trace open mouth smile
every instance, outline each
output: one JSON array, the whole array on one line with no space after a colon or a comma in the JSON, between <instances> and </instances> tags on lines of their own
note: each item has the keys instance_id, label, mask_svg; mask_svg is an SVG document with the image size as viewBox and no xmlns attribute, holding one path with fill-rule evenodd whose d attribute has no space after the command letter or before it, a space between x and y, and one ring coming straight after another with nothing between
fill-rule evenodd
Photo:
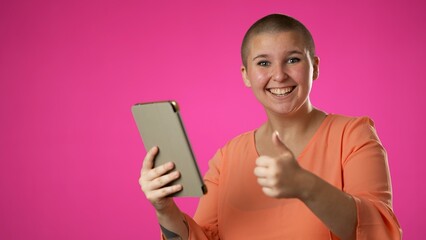
<instances>
[{"instance_id":1,"label":"open mouth smile","mask_svg":"<svg viewBox=\"0 0 426 240\"><path fill-rule=\"evenodd\" d=\"M276 96L285 96L290 94L296 87L297 86L291 86L293 87L277 88L268 88L267 91Z\"/></svg>"}]
</instances>

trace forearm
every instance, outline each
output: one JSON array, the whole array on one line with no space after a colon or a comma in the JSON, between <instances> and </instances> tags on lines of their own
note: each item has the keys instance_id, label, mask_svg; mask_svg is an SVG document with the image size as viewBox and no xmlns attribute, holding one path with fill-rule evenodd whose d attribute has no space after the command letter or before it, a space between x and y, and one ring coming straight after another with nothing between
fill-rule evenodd
<instances>
[{"instance_id":1,"label":"forearm","mask_svg":"<svg viewBox=\"0 0 426 240\"><path fill-rule=\"evenodd\" d=\"M307 172L305 176L307 184L306 190L301 197L301 199L310 210L337 236L341 239L355 239L356 237L357 213L355 201L351 196L330 184L312 173Z\"/></svg>"},{"instance_id":2,"label":"forearm","mask_svg":"<svg viewBox=\"0 0 426 240\"><path fill-rule=\"evenodd\" d=\"M186 221L184 216L173 201L168 207L160 211L157 211L157 216L163 235L166 239L180 240L184 240L188 239L189 229L188 224Z\"/></svg>"}]
</instances>

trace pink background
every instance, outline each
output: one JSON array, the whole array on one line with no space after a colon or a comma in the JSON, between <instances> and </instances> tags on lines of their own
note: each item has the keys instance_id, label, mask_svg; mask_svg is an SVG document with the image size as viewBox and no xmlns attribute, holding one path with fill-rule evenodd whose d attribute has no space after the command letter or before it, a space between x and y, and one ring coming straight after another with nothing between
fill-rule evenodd
<instances>
[{"instance_id":1,"label":"pink background","mask_svg":"<svg viewBox=\"0 0 426 240\"><path fill-rule=\"evenodd\" d=\"M423 235L426 210L424 184L426 180L424 156L419 153L424 150L426 83L425 79L426 8L423 1L326 1L305 0L297 1L192 1L104 1L29 1L0 1L0 239L156 239L160 231L153 210L140 190L138 183L139 171L144 154L143 146L130 112L131 105L137 102L171 99L179 100L184 121L202 172L207 171L207 162L217 149L233 136L259 126L266 116L249 89L245 88L240 77L239 46L245 30L258 18L273 12L287 13L301 20L312 30L321 60L321 74L313 89L312 100L315 105L329 112L353 115L368 115L375 121L379 135L388 151L394 191L394 208L404 231L404 239L413 239ZM191 214L195 211L197 199L177 199L183 210Z\"/></svg>"}]
</instances>

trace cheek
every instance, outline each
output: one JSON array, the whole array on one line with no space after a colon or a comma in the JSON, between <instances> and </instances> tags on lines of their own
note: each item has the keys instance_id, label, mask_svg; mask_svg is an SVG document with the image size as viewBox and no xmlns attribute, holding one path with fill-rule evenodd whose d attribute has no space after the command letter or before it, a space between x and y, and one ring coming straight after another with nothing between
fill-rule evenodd
<instances>
[{"instance_id":1,"label":"cheek","mask_svg":"<svg viewBox=\"0 0 426 240\"><path fill-rule=\"evenodd\" d=\"M267 72L259 71L255 71L257 72L253 72L250 77L251 77L252 81L252 85L257 86L261 86L265 85L268 81L269 77Z\"/></svg>"},{"instance_id":2,"label":"cheek","mask_svg":"<svg viewBox=\"0 0 426 240\"><path fill-rule=\"evenodd\" d=\"M294 70L292 73L292 78L297 82L300 84L302 84L311 81L313 76L312 71L312 70L307 67L302 67L298 69L294 69Z\"/></svg>"}]
</instances>

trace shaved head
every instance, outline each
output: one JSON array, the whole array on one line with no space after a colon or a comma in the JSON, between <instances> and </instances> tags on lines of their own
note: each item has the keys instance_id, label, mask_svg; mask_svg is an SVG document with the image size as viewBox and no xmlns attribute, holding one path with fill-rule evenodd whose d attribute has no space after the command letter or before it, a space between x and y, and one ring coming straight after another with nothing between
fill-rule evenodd
<instances>
[{"instance_id":1,"label":"shaved head","mask_svg":"<svg viewBox=\"0 0 426 240\"><path fill-rule=\"evenodd\" d=\"M255 22L249 29L244 36L241 48L241 54L242 60L244 67L247 67L247 58L249 53L251 41L254 36L264 33L274 33L281 32L292 31L300 33L305 41L306 47L310 54L311 60L315 55L315 46L314 41L311 34L307 28L303 24L297 20L291 17L285 15L279 14L272 14L264 17Z\"/></svg>"}]
</instances>

